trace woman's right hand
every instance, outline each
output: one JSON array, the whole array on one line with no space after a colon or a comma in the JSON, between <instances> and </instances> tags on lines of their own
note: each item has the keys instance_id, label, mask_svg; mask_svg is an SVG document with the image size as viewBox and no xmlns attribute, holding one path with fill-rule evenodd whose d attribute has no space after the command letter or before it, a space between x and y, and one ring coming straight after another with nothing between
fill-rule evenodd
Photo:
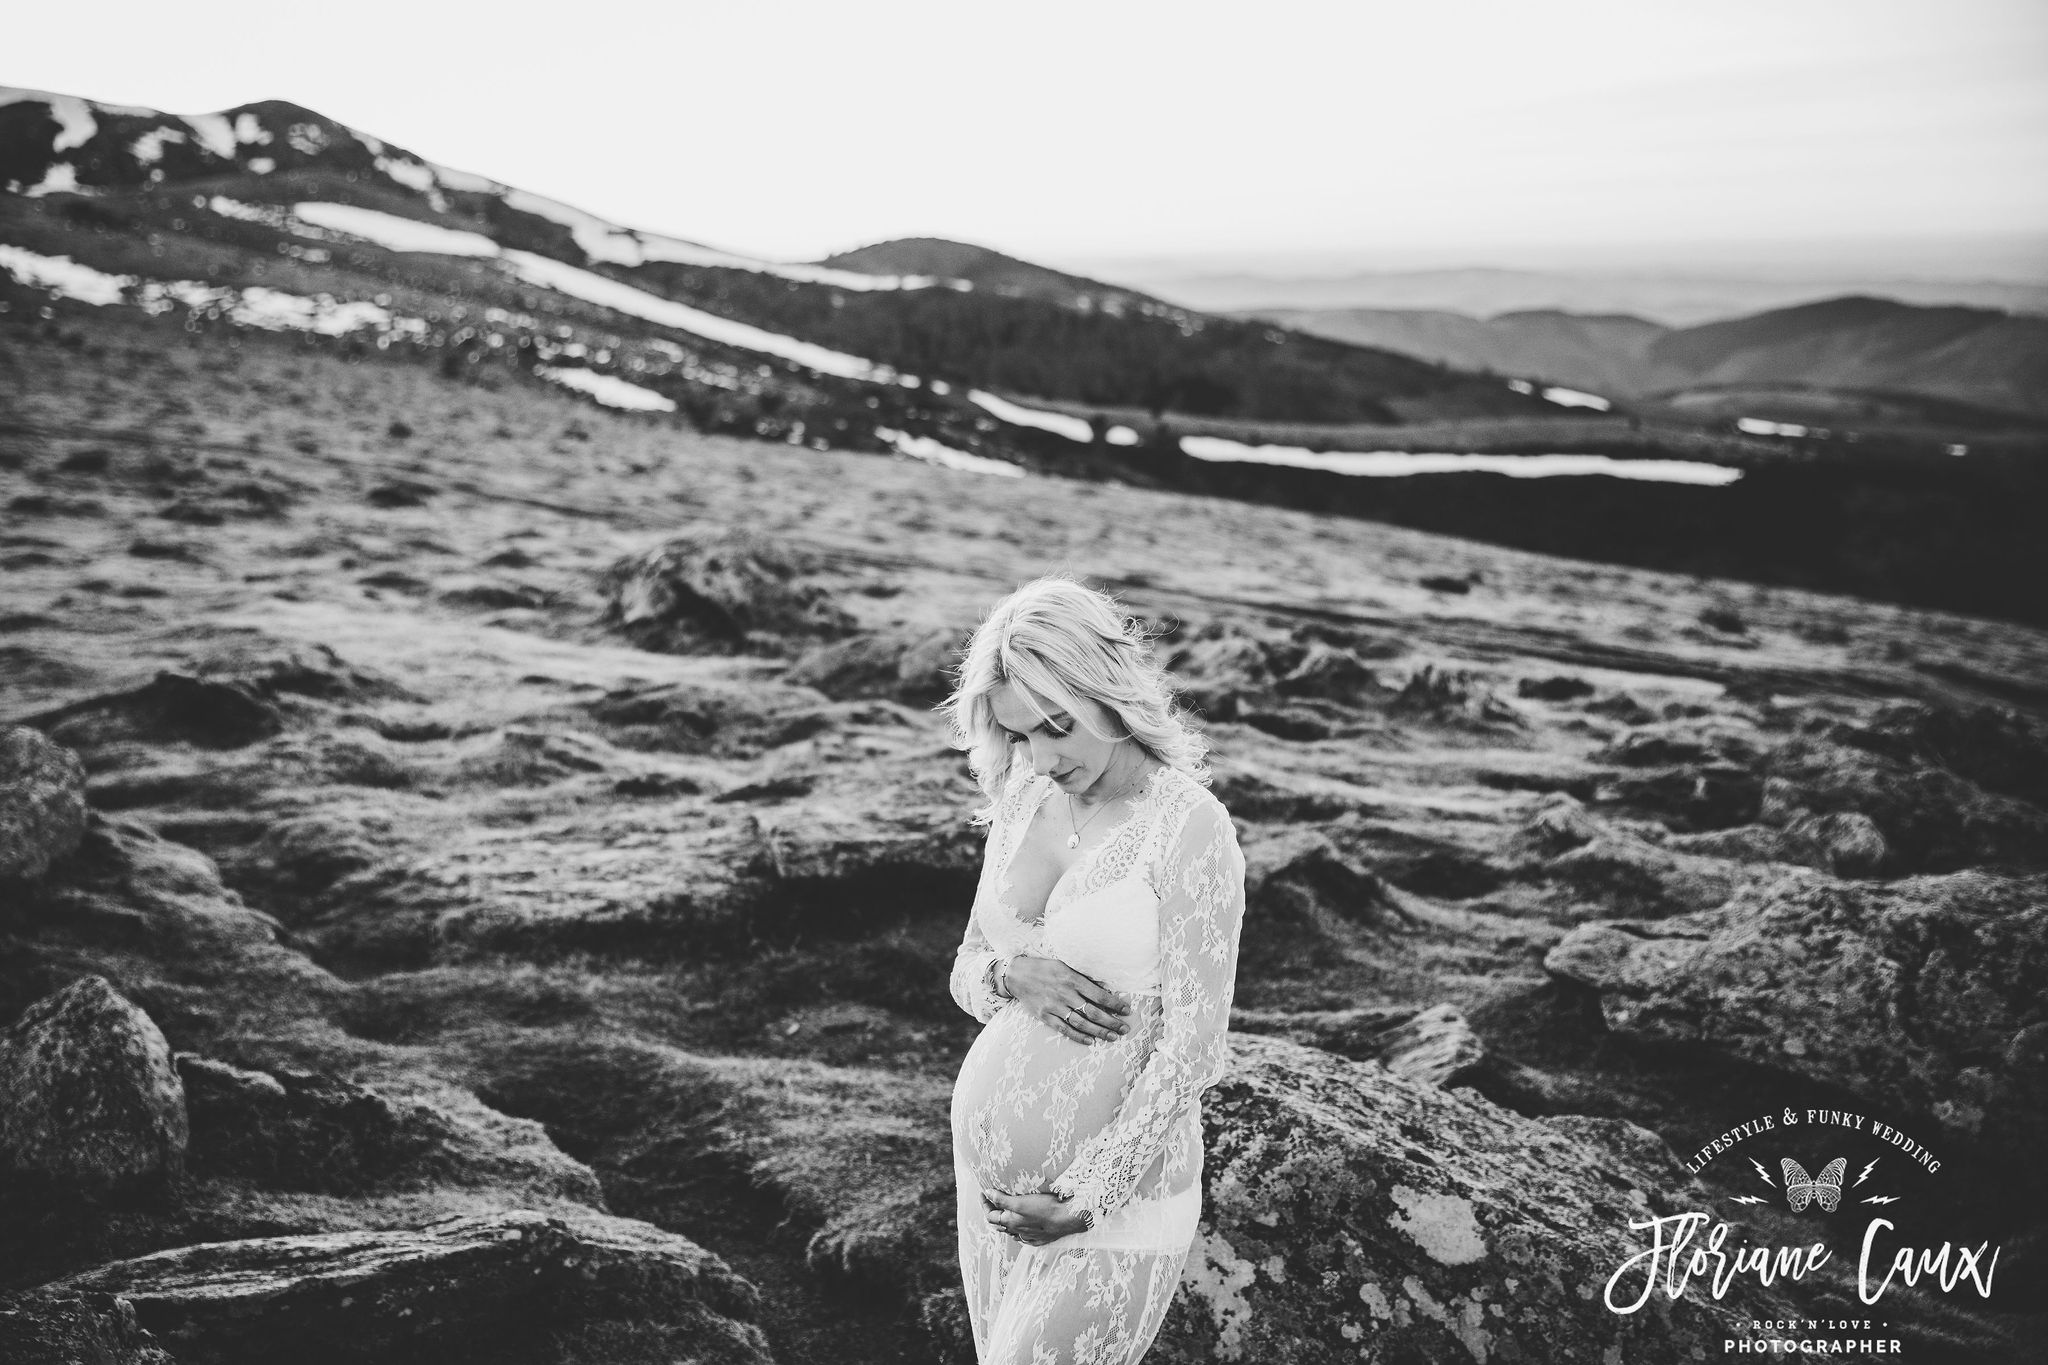
<instances>
[{"instance_id":1,"label":"woman's right hand","mask_svg":"<svg viewBox=\"0 0 2048 1365\"><path fill-rule=\"evenodd\" d=\"M1010 963L1004 986L1024 1007L1061 1034L1084 1044L1118 1038L1129 1031L1130 1004L1120 993L1112 991L1055 958L1019 954Z\"/></svg>"}]
</instances>

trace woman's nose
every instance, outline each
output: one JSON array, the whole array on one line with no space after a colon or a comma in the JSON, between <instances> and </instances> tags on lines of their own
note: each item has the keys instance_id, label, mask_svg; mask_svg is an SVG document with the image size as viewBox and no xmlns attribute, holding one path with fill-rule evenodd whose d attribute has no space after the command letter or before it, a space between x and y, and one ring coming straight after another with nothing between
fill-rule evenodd
<instances>
[{"instance_id":1,"label":"woman's nose","mask_svg":"<svg viewBox=\"0 0 2048 1365\"><path fill-rule=\"evenodd\" d=\"M1058 768L1060 762L1048 743L1034 737L1031 742L1030 752L1035 773L1040 776L1047 775Z\"/></svg>"}]
</instances>

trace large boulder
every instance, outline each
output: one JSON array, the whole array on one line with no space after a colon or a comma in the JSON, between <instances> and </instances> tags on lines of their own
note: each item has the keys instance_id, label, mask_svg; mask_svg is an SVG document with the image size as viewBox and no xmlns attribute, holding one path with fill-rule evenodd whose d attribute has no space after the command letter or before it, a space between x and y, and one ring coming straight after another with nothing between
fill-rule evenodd
<instances>
[{"instance_id":1,"label":"large boulder","mask_svg":"<svg viewBox=\"0 0 2048 1365\"><path fill-rule=\"evenodd\" d=\"M132 1303L106 1293L51 1297L31 1307L0 1307L0 1360L10 1365L177 1365L138 1323Z\"/></svg>"},{"instance_id":2,"label":"large boulder","mask_svg":"<svg viewBox=\"0 0 2048 1365\"><path fill-rule=\"evenodd\" d=\"M33 1004L16 1024L0 1033L0 1172L35 1182L85 1190L112 1190L181 1172L188 1137L184 1090L164 1037L149 1016L122 997L100 976L88 976Z\"/></svg>"},{"instance_id":3,"label":"large boulder","mask_svg":"<svg viewBox=\"0 0 2048 1365\"><path fill-rule=\"evenodd\" d=\"M473 1187L512 1181L529 1198L566 1199L604 1209L603 1193L590 1169L560 1153L538 1123L498 1113L464 1095L441 1093L429 1101L295 1068L246 1069L190 1053L179 1053L175 1061L185 1088L190 1125L189 1169L196 1175L241 1178L272 1188L357 1196L385 1185L443 1182Z\"/></svg>"},{"instance_id":4,"label":"large boulder","mask_svg":"<svg viewBox=\"0 0 2048 1365\"><path fill-rule=\"evenodd\" d=\"M60 742L81 750L97 771L96 751L118 745L181 743L204 749L240 748L281 733L296 716L319 712L323 705L416 698L382 674L350 664L324 646L295 646L259 635L222 640L181 668L161 671L149 682L131 689L89 697L28 719Z\"/></svg>"},{"instance_id":5,"label":"large boulder","mask_svg":"<svg viewBox=\"0 0 2048 1365\"><path fill-rule=\"evenodd\" d=\"M1241 950L1241 967L1255 974L1296 972L1337 962L1360 933L1382 931L1413 923L1397 894L1380 877L1337 846L1323 832L1313 829L1283 829L1249 834L1245 843L1247 915L1257 926L1257 933L1246 935Z\"/></svg>"},{"instance_id":6,"label":"large boulder","mask_svg":"<svg viewBox=\"0 0 2048 1365\"><path fill-rule=\"evenodd\" d=\"M858 624L812 576L817 566L810 555L749 532L735 530L705 538L678 538L615 563L602 576L599 587L607 602L603 619L644 649L673 653L781 652L797 642L850 635Z\"/></svg>"},{"instance_id":7,"label":"large boulder","mask_svg":"<svg viewBox=\"0 0 2048 1365\"><path fill-rule=\"evenodd\" d=\"M1279 674L1299 660L1279 654L1273 644L1232 627L1213 622L1199 629L1167 656L1166 667L1178 676L1186 702L1211 720L1235 720L1245 702L1272 695Z\"/></svg>"},{"instance_id":8,"label":"large boulder","mask_svg":"<svg viewBox=\"0 0 2048 1365\"><path fill-rule=\"evenodd\" d=\"M1912 700L1887 703L1859 722L1818 719L1809 728L1824 739L1865 749L1900 762L1947 769L1988 790L2048 808L2048 723L2006 707L1948 708Z\"/></svg>"},{"instance_id":9,"label":"large boulder","mask_svg":"<svg viewBox=\"0 0 2048 1365\"><path fill-rule=\"evenodd\" d=\"M1371 668L1352 651L1313 640L1298 665L1277 681L1276 689L1281 695L1293 697L1314 697L1355 707L1380 696L1387 691Z\"/></svg>"},{"instance_id":10,"label":"large boulder","mask_svg":"<svg viewBox=\"0 0 2048 1365\"><path fill-rule=\"evenodd\" d=\"M1904 758L1811 736L1800 736L1778 748L1765 763L1760 819L1765 825L1788 828L1814 817L1853 813L1869 818L1889 850L1880 870L1889 875L1952 871L1986 863L2009 862L2048 866L2048 811L2017 797L1988 789L1945 766L1930 764L1909 750Z\"/></svg>"},{"instance_id":11,"label":"large boulder","mask_svg":"<svg viewBox=\"0 0 2048 1365\"><path fill-rule=\"evenodd\" d=\"M1447 1004L1421 1009L1397 1006L1291 1012L1233 1009L1231 1019L1232 1031L1280 1036L1303 1045L1315 1047L1358 1061L1374 1061L1398 1073L1444 1087L1458 1084L1486 1062L1488 1053L1459 1007Z\"/></svg>"},{"instance_id":12,"label":"large boulder","mask_svg":"<svg viewBox=\"0 0 2048 1365\"><path fill-rule=\"evenodd\" d=\"M1724 903L1744 882L1762 874L1721 857L1689 853L1651 840L1663 831L1644 823L1600 820L1569 794L1554 791L1537 799L1510 841L1509 856L1522 877L1559 883L1573 901L1566 909L1575 919L1598 913L1654 916L1704 910Z\"/></svg>"},{"instance_id":13,"label":"large boulder","mask_svg":"<svg viewBox=\"0 0 2048 1365\"><path fill-rule=\"evenodd\" d=\"M760 1293L717 1256L678 1235L632 1220L560 1209L449 1218L417 1228L270 1237L184 1246L95 1268L17 1296L11 1308L32 1313L79 1294L117 1294L133 1304L138 1318L185 1365L260 1365L288 1359L308 1365L557 1361L563 1359L695 1359L707 1365L770 1365L767 1341L756 1321Z\"/></svg>"},{"instance_id":14,"label":"large boulder","mask_svg":"<svg viewBox=\"0 0 2048 1365\"><path fill-rule=\"evenodd\" d=\"M42 877L53 862L72 853L84 835L87 813L82 765L78 756L25 726L0 727L0 887L10 880L25 881Z\"/></svg>"},{"instance_id":15,"label":"large boulder","mask_svg":"<svg viewBox=\"0 0 2048 1365\"><path fill-rule=\"evenodd\" d=\"M1612 1102L1597 1084L1521 1064L1488 1048L1456 1005L1441 1004L1425 1008L1398 1006L1299 1011L1233 1008L1230 1027L1234 1033L1271 1035L1358 1061L1373 1061L1402 1076L1444 1088L1467 1088L1506 1108L1533 1117L1583 1112Z\"/></svg>"},{"instance_id":16,"label":"large boulder","mask_svg":"<svg viewBox=\"0 0 2048 1365\"><path fill-rule=\"evenodd\" d=\"M784 682L813 686L835 698L886 697L910 703L932 704L943 700L954 688L948 670L958 664L966 633L955 628L900 625L820 645L801 656L784 676Z\"/></svg>"},{"instance_id":17,"label":"large boulder","mask_svg":"<svg viewBox=\"0 0 2048 1365\"><path fill-rule=\"evenodd\" d=\"M1708 1208L1659 1137L1619 1121L1539 1122L1395 1073L1264 1038L1237 1038L1231 1072L1205 1096L1205 1214L1185 1274L1184 1308L1171 1315L1156 1352L1161 1362L1397 1360L1675 1360L1717 1353L1736 1323L1783 1306L1773 1293L1740 1283L1718 1302L1695 1283L1675 1300L1660 1290L1635 1314L1617 1314L1603 1303L1603 1287L1645 1243L1630 1222ZM1632 1301L1641 1290L1640 1274L1617 1289L1618 1301Z\"/></svg>"},{"instance_id":18,"label":"large boulder","mask_svg":"<svg viewBox=\"0 0 2048 1365\"><path fill-rule=\"evenodd\" d=\"M1816 868L1846 878L1874 877L1891 858L1890 847L1874 821L1859 812L1848 811L1819 815L1797 815L1782 827L1754 824L1674 836L1664 845L1673 851L1732 859L1743 862L1785 862Z\"/></svg>"},{"instance_id":19,"label":"large boulder","mask_svg":"<svg viewBox=\"0 0 2048 1365\"><path fill-rule=\"evenodd\" d=\"M2042 982L2048 979L2048 875L2019 878L1975 871L1881 883L1845 883L1803 871L1747 888L1717 910L1666 919L1592 923L1576 928L1546 956L1548 971L1597 991L1608 1027L1637 1037L1698 1043L1751 1062L1805 1075L1881 1101L1897 1111L1930 1116L1953 1133L2013 1154L2032 1153L2048 1123L2048 1022L2041 1016Z\"/></svg>"}]
</instances>

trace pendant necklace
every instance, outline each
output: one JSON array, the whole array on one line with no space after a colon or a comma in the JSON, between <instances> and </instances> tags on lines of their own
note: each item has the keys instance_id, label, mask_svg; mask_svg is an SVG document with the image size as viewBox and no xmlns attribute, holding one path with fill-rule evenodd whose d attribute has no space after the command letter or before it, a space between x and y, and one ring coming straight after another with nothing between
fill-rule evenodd
<instances>
[{"instance_id":1,"label":"pendant necklace","mask_svg":"<svg viewBox=\"0 0 2048 1365\"><path fill-rule=\"evenodd\" d=\"M1065 845L1070 850L1078 847L1081 833L1101 812L1130 791L1136 784L1135 778L1132 783L1127 784L1124 789L1103 801L1096 811L1091 813L1087 820L1075 825L1073 815L1073 801L1070 794L1068 800L1071 833Z\"/></svg>"}]
</instances>

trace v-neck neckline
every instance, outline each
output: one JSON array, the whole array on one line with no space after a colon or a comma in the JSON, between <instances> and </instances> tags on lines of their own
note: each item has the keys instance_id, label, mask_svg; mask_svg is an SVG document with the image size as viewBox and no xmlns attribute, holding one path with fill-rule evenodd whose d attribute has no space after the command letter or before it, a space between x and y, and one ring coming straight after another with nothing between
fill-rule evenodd
<instances>
[{"instance_id":1,"label":"v-neck neckline","mask_svg":"<svg viewBox=\"0 0 2048 1365\"><path fill-rule=\"evenodd\" d=\"M1010 897L1010 873L1016 857L1029 837L1038 815L1043 809L1056 783L1049 775L1039 780L1046 784L1021 820L1021 831L1006 855L997 881L996 900L1020 927L1029 932L1042 929L1062 888L1070 877L1118 838L1126 826L1146 808L1153 789L1171 765L1163 763L1156 767L1141 786L1138 799L1124 816L1111 826L1097 843L1080 850L1079 856L1060 873L1051 886L1036 919L1022 919Z\"/></svg>"}]
</instances>

